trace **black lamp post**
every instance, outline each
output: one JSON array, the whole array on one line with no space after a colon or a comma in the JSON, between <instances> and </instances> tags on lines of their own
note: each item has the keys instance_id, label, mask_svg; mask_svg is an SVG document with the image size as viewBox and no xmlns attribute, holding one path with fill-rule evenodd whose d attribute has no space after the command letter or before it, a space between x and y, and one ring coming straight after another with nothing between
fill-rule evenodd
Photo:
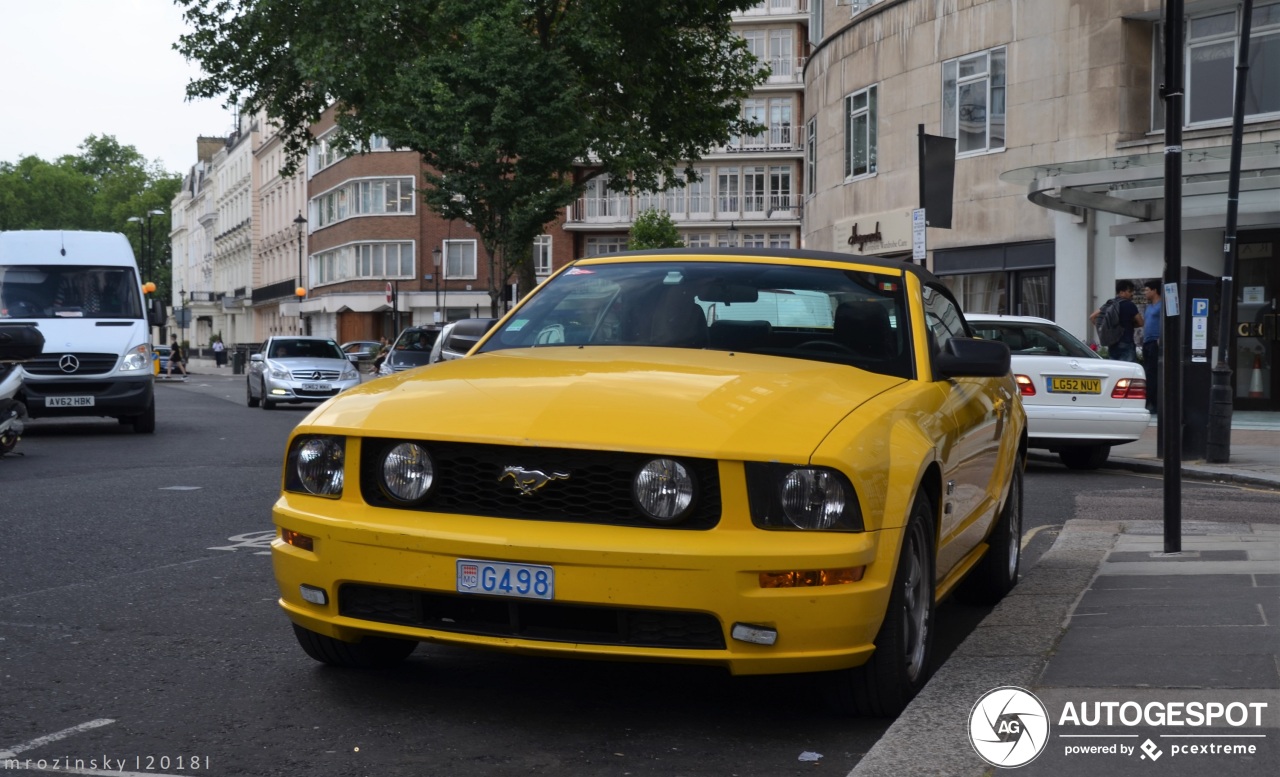
<instances>
[{"instance_id":1,"label":"black lamp post","mask_svg":"<svg viewBox=\"0 0 1280 777\"><path fill-rule=\"evenodd\" d=\"M434 319L437 324L443 323L443 317L440 308L440 275L442 268L442 251L438 246L431 251L434 270L433 274L435 289Z\"/></svg>"},{"instance_id":2,"label":"black lamp post","mask_svg":"<svg viewBox=\"0 0 1280 777\"><path fill-rule=\"evenodd\" d=\"M180 305L178 318L178 322L182 332L181 341L185 348L186 340L187 315L186 302L187 293L184 288L180 290Z\"/></svg>"},{"instance_id":3,"label":"black lamp post","mask_svg":"<svg viewBox=\"0 0 1280 777\"><path fill-rule=\"evenodd\" d=\"M298 248L298 265L297 286L294 291L299 303L298 320L298 332L302 333L302 320L300 304L307 294L307 289L304 283L303 266L303 238L308 221L300 212L293 222L297 228Z\"/></svg>"},{"instance_id":4,"label":"black lamp post","mask_svg":"<svg viewBox=\"0 0 1280 777\"><path fill-rule=\"evenodd\" d=\"M152 260L154 253L154 241L153 241L151 220L153 216L164 215L165 211L158 209L153 209L146 212L145 217L129 217L127 221L139 224L140 234L140 246L144 280L152 280Z\"/></svg>"}]
</instances>

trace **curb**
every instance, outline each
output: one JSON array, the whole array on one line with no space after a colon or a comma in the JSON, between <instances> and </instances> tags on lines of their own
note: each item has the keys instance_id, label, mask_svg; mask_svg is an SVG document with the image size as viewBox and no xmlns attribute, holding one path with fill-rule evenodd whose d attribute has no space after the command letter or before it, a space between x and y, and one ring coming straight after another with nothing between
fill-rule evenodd
<instances>
[{"instance_id":1,"label":"curb","mask_svg":"<svg viewBox=\"0 0 1280 777\"><path fill-rule=\"evenodd\" d=\"M1185 462L1181 470L1183 478L1203 481L1222 482L1271 488L1280 488L1280 478L1247 470L1231 469L1210 469L1197 465L1188 466ZM1156 459L1152 460L1123 457L1111 457L1101 466L1108 469L1123 469L1153 474L1163 474L1164 468L1162 460ZM1056 454L1032 450L1027 453L1029 458L1048 463L1060 461Z\"/></svg>"},{"instance_id":2,"label":"curb","mask_svg":"<svg viewBox=\"0 0 1280 777\"><path fill-rule=\"evenodd\" d=\"M1074 519L1067 521L1053 546L947 659L926 686L854 768L848 777L899 777L906 774L945 777L979 777L991 773L991 768L975 753L968 737L968 715L982 695L993 688L1012 685L1031 689L1036 683L1066 630L1068 620L1122 530L1121 522Z\"/></svg>"}]
</instances>

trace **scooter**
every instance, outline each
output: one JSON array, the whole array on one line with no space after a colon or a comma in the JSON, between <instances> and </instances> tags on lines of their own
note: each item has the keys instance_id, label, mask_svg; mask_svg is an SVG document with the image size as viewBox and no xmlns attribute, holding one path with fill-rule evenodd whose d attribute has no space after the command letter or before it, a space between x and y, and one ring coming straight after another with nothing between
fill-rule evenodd
<instances>
[{"instance_id":1,"label":"scooter","mask_svg":"<svg viewBox=\"0 0 1280 777\"><path fill-rule=\"evenodd\" d=\"M21 363L39 355L43 351L44 339L38 329L29 325L7 326L0 322L0 458L12 452L21 438L28 415L25 405L16 399L22 384L24 373Z\"/></svg>"}]
</instances>

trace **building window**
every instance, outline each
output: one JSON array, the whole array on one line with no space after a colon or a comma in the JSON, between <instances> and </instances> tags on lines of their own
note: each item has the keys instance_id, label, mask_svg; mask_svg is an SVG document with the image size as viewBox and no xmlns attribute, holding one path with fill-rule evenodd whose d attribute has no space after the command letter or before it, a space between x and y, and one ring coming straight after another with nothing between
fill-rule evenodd
<instances>
[{"instance_id":1,"label":"building window","mask_svg":"<svg viewBox=\"0 0 1280 777\"><path fill-rule=\"evenodd\" d=\"M540 235L534 239L533 250L533 260L535 275L542 276L550 275L553 271L552 252L552 239L550 235Z\"/></svg>"},{"instance_id":2,"label":"building window","mask_svg":"<svg viewBox=\"0 0 1280 777\"><path fill-rule=\"evenodd\" d=\"M585 255L588 257L597 256L621 252L626 250L627 238L624 236L609 236L605 237L591 237L587 238Z\"/></svg>"},{"instance_id":3,"label":"building window","mask_svg":"<svg viewBox=\"0 0 1280 777\"><path fill-rule=\"evenodd\" d=\"M792 168L788 166L770 166L769 171L769 200L766 215L770 215L775 212L791 210L792 204Z\"/></svg>"},{"instance_id":4,"label":"building window","mask_svg":"<svg viewBox=\"0 0 1280 777\"><path fill-rule=\"evenodd\" d=\"M743 212L762 214L766 209L766 168L762 166L745 166L743 170Z\"/></svg>"},{"instance_id":5,"label":"building window","mask_svg":"<svg viewBox=\"0 0 1280 777\"><path fill-rule=\"evenodd\" d=\"M338 187L316 197L314 201L318 227L324 227L354 216L398 214L412 214L414 210L415 189L413 178L393 178L389 179L366 179L347 181Z\"/></svg>"},{"instance_id":6,"label":"building window","mask_svg":"<svg viewBox=\"0 0 1280 777\"><path fill-rule=\"evenodd\" d=\"M752 98L743 100L742 107L742 118L760 127L759 131L744 138L734 138L730 145L749 148L759 148L765 145L765 134L768 128L766 121L766 111L767 101L763 99Z\"/></svg>"},{"instance_id":7,"label":"building window","mask_svg":"<svg viewBox=\"0 0 1280 777\"><path fill-rule=\"evenodd\" d=\"M816 188L816 168L817 120L815 116L808 121L806 152L806 167L805 171L806 179L805 186L807 195L811 196L815 194Z\"/></svg>"},{"instance_id":8,"label":"building window","mask_svg":"<svg viewBox=\"0 0 1280 777\"><path fill-rule=\"evenodd\" d=\"M792 98L779 98L770 100L769 105L769 146L777 148L793 149L792 126Z\"/></svg>"},{"instance_id":9,"label":"building window","mask_svg":"<svg viewBox=\"0 0 1280 777\"><path fill-rule=\"evenodd\" d=\"M1233 114L1235 74L1243 11L1232 9L1188 18L1186 24L1185 124L1189 126L1218 124L1229 121ZM1273 118L1280 113L1280 2L1254 7L1251 21L1248 80L1246 86L1244 111L1246 119ZM1160 86L1164 80L1164 25L1157 25L1153 50L1152 83L1152 126L1156 131L1164 128L1164 104L1160 94Z\"/></svg>"},{"instance_id":10,"label":"building window","mask_svg":"<svg viewBox=\"0 0 1280 777\"><path fill-rule=\"evenodd\" d=\"M942 135L957 139L957 156L1001 149L1005 148L1005 128L1006 50L1002 47L943 62L942 117Z\"/></svg>"},{"instance_id":11,"label":"building window","mask_svg":"<svg viewBox=\"0 0 1280 777\"><path fill-rule=\"evenodd\" d=\"M738 214L740 210L740 187L739 168L735 167L718 168L717 184L718 206L718 213Z\"/></svg>"},{"instance_id":12,"label":"building window","mask_svg":"<svg viewBox=\"0 0 1280 777\"><path fill-rule=\"evenodd\" d=\"M792 81L795 68L792 29L772 29L769 33L769 63L772 69L771 80L775 79L785 81Z\"/></svg>"},{"instance_id":13,"label":"building window","mask_svg":"<svg viewBox=\"0 0 1280 777\"><path fill-rule=\"evenodd\" d=\"M849 178L872 174L877 171L877 87L873 86L849 95L845 99L846 128L845 177Z\"/></svg>"},{"instance_id":14,"label":"building window","mask_svg":"<svg viewBox=\"0 0 1280 777\"><path fill-rule=\"evenodd\" d=\"M318 139L311 147L309 151L309 167L312 175L346 158L347 154L338 147L337 142L339 135L339 130L335 127ZM369 151L375 151L392 150L386 138L374 135L369 140Z\"/></svg>"},{"instance_id":15,"label":"building window","mask_svg":"<svg viewBox=\"0 0 1280 777\"><path fill-rule=\"evenodd\" d=\"M811 44L815 44L824 38L824 0L810 0L810 20L808 33Z\"/></svg>"},{"instance_id":16,"label":"building window","mask_svg":"<svg viewBox=\"0 0 1280 777\"><path fill-rule=\"evenodd\" d=\"M712 171L710 167L700 167L696 169L698 180L688 182L687 187L688 212L690 216L699 215L709 215L712 211L712 188L711 179Z\"/></svg>"},{"instance_id":17,"label":"building window","mask_svg":"<svg viewBox=\"0 0 1280 777\"><path fill-rule=\"evenodd\" d=\"M712 235L709 233L689 233L684 236L685 245L691 248L707 248L712 247L713 243Z\"/></svg>"},{"instance_id":18,"label":"building window","mask_svg":"<svg viewBox=\"0 0 1280 777\"><path fill-rule=\"evenodd\" d=\"M475 240L445 240L444 245L444 277L450 279L475 279L477 275L477 244Z\"/></svg>"},{"instance_id":19,"label":"building window","mask_svg":"<svg viewBox=\"0 0 1280 777\"><path fill-rule=\"evenodd\" d=\"M412 279L415 275L415 248L413 242L370 242L344 245L318 253L310 257L311 276L317 286L354 279Z\"/></svg>"},{"instance_id":20,"label":"building window","mask_svg":"<svg viewBox=\"0 0 1280 777\"><path fill-rule=\"evenodd\" d=\"M792 248L792 236L788 233L770 233L768 237L768 248Z\"/></svg>"}]
</instances>

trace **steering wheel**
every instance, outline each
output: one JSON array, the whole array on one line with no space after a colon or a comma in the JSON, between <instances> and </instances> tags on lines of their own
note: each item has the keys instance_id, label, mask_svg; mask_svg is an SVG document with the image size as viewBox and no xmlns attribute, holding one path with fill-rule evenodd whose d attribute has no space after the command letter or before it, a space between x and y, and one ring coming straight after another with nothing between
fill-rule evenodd
<instances>
[{"instance_id":1,"label":"steering wheel","mask_svg":"<svg viewBox=\"0 0 1280 777\"><path fill-rule=\"evenodd\" d=\"M850 355L857 355L857 352L848 346L833 340L814 340L801 343L795 348L800 349L805 349L828 350Z\"/></svg>"}]
</instances>

